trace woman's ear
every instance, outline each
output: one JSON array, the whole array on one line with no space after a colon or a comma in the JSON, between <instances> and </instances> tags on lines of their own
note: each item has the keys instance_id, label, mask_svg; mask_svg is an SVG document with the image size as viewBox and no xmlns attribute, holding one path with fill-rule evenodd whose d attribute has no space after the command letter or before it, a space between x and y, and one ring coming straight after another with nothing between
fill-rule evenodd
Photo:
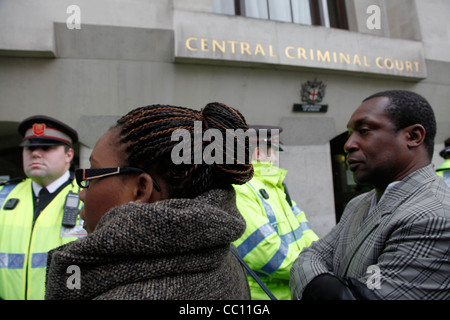
<instances>
[{"instance_id":1,"label":"woman's ear","mask_svg":"<svg viewBox=\"0 0 450 320\"><path fill-rule=\"evenodd\" d=\"M137 180L136 198L135 201L140 201L138 202L146 203L151 202L150 200L152 196L152 194L156 192L151 176L148 174L143 174L145 173L138 175Z\"/></svg>"}]
</instances>

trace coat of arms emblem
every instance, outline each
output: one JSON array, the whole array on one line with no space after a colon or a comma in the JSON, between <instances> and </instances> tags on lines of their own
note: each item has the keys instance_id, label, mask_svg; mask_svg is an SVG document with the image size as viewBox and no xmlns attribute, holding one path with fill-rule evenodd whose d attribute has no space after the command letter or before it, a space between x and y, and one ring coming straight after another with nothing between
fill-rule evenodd
<instances>
[{"instance_id":1,"label":"coat of arms emblem","mask_svg":"<svg viewBox=\"0 0 450 320\"><path fill-rule=\"evenodd\" d=\"M321 81L317 81L317 79L314 79L314 81L307 81L306 83L302 84L301 97L302 101L306 102L307 104L311 104L313 105L322 102L324 95L325 97L325 93L326 85Z\"/></svg>"},{"instance_id":2,"label":"coat of arms emblem","mask_svg":"<svg viewBox=\"0 0 450 320\"><path fill-rule=\"evenodd\" d=\"M301 104L294 104L293 112L327 112L328 108L328 105L319 104L324 100L326 86L323 82L316 79L313 81L307 81L301 85L301 92L300 96L303 103Z\"/></svg>"}]
</instances>

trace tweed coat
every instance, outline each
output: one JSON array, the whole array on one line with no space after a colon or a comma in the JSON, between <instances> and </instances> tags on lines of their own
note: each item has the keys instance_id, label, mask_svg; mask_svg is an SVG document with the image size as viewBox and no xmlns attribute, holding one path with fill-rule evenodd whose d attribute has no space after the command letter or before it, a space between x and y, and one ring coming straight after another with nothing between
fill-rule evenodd
<instances>
[{"instance_id":1,"label":"tweed coat","mask_svg":"<svg viewBox=\"0 0 450 320\"><path fill-rule=\"evenodd\" d=\"M131 202L112 209L102 217L95 231L84 238L48 252L47 267L46 299L180 299L250 299L250 293L245 271L231 252L230 247L231 242L239 238L245 229L245 221L240 214L235 203L235 193L233 189L216 189L205 193L194 199L172 199L149 203ZM77 285L74 269L69 266L77 266L80 277Z\"/></svg>"},{"instance_id":2,"label":"tweed coat","mask_svg":"<svg viewBox=\"0 0 450 320\"><path fill-rule=\"evenodd\" d=\"M372 199L375 194L374 190L352 199L346 207L340 222L324 237L302 252L292 267L290 286L293 299L301 298L302 293L308 283L319 274L330 273L341 278L354 278L367 285L378 296L383 299L450 299L450 190L441 178L437 176L430 164L410 174L386 193L377 204L373 212L367 215Z\"/></svg>"}]
</instances>

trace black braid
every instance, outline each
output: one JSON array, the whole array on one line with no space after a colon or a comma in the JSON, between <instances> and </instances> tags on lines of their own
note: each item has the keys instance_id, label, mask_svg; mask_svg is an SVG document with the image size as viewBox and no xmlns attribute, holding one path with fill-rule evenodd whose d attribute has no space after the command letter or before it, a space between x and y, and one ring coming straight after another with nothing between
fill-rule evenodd
<instances>
[{"instance_id":1,"label":"black braid","mask_svg":"<svg viewBox=\"0 0 450 320\"><path fill-rule=\"evenodd\" d=\"M127 143L128 162L129 166L142 168L143 170L157 172L170 188L170 197L194 197L212 188L223 188L235 184L242 184L250 180L253 174L248 145L248 141L238 141L234 138L235 142L230 150L226 149L226 139L227 129L232 130L240 129L247 130L248 128L244 118L238 111L222 103L211 103L199 112L185 107L162 105L152 105L134 109L117 121L117 125L121 130L121 143ZM203 132L208 129L218 129L223 136L223 154L225 163L225 153L234 155L233 164L206 164L203 158L201 163L194 163L194 155L196 151L201 151L203 156L204 148L211 143L203 140L201 145L194 145L194 130L195 121L201 121ZM178 129L183 129L191 135L191 146L190 163L175 164L172 160L172 150L180 142L171 140L172 134ZM237 163L237 148L245 148L245 163Z\"/></svg>"}]
</instances>

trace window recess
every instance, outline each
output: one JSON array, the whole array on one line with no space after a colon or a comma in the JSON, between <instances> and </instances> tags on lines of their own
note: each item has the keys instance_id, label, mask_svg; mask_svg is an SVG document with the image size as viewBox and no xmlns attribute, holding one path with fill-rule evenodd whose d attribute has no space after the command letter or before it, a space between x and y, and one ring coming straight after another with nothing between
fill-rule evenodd
<instances>
[{"instance_id":1,"label":"window recess","mask_svg":"<svg viewBox=\"0 0 450 320\"><path fill-rule=\"evenodd\" d=\"M348 29L347 14L345 4L345 0L214 0L214 12L224 14L235 15L254 18L294 23L306 25L315 25L329 27L333 28Z\"/></svg>"}]
</instances>

